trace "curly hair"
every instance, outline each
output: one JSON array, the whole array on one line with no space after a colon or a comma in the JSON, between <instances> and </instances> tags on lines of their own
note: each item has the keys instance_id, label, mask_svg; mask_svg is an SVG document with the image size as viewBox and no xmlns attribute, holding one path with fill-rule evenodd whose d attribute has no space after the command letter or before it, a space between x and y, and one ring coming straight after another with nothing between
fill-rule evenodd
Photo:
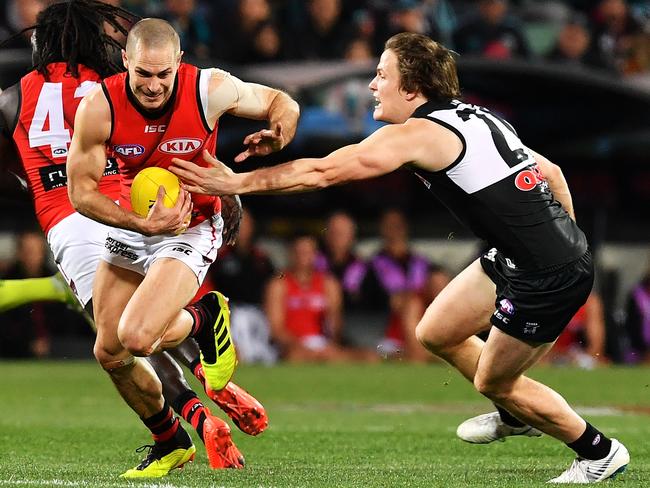
<instances>
[{"instance_id":1,"label":"curly hair","mask_svg":"<svg viewBox=\"0 0 650 488\"><path fill-rule=\"evenodd\" d=\"M102 77L109 76L123 70L117 54L124 46L104 31L106 26L113 28L115 32L127 36L129 26L137 21L139 17L122 8L110 5L97 0L68 0L52 4L38 14L35 25L25 28L6 42L33 29L32 40L34 69L48 77L47 65L56 62L66 62L68 71L74 76L78 77L78 68L80 64L92 69Z\"/></svg>"}]
</instances>

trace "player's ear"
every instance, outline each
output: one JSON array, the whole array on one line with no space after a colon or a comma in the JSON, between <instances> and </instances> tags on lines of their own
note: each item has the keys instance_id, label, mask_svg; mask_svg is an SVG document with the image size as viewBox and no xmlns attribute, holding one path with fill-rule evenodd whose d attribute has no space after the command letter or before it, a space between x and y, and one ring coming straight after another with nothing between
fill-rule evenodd
<instances>
[{"instance_id":1,"label":"player's ear","mask_svg":"<svg viewBox=\"0 0 650 488\"><path fill-rule=\"evenodd\" d=\"M128 70L128 59L127 54L125 49L122 49L121 52L122 61L125 68L126 69Z\"/></svg>"},{"instance_id":2,"label":"player's ear","mask_svg":"<svg viewBox=\"0 0 650 488\"><path fill-rule=\"evenodd\" d=\"M184 51L181 50L179 53L177 60L177 64L180 64L182 60L183 54L184 56Z\"/></svg>"}]
</instances>

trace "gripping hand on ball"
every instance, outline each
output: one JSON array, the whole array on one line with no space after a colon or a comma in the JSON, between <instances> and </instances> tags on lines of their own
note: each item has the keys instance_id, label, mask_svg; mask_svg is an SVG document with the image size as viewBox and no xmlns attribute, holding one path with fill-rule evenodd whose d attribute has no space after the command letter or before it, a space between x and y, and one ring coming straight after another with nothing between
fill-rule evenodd
<instances>
[{"instance_id":1,"label":"gripping hand on ball","mask_svg":"<svg viewBox=\"0 0 650 488\"><path fill-rule=\"evenodd\" d=\"M189 193L181 188L177 201L173 207L169 208L164 205L165 188L161 185L158 190L156 201L152 206L145 220L144 228L142 233L146 235L179 234L185 231L189 225L191 218L191 214L193 205Z\"/></svg>"}]
</instances>

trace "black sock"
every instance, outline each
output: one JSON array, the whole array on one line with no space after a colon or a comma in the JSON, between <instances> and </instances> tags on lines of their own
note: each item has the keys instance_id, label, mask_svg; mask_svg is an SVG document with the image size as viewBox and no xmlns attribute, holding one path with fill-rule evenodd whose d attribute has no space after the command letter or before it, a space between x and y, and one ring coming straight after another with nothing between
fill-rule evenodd
<instances>
[{"instance_id":1,"label":"black sock","mask_svg":"<svg viewBox=\"0 0 650 488\"><path fill-rule=\"evenodd\" d=\"M158 413L150 417L143 419L143 423L149 428L156 443L164 443L172 439L177 432L180 426L179 420L174 415L172 410L166 402L165 403L162 410Z\"/></svg>"},{"instance_id":2,"label":"black sock","mask_svg":"<svg viewBox=\"0 0 650 488\"><path fill-rule=\"evenodd\" d=\"M568 447L575 451L580 458L595 460L605 458L609 453L611 449L611 440L602 433L593 427L591 424L587 423L585 431L577 440L571 443L567 443Z\"/></svg>"},{"instance_id":3,"label":"black sock","mask_svg":"<svg viewBox=\"0 0 650 488\"><path fill-rule=\"evenodd\" d=\"M511 427L523 427L527 425L517 419L513 416L506 410L499 406L495 404L495 406L499 414L502 421L507 425Z\"/></svg>"},{"instance_id":4,"label":"black sock","mask_svg":"<svg viewBox=\"0 0 650 488\"><path fill-rule=\"evenodd\" d=\"M214 337L215 333L215 323L219 315L220 309L216 293L207 293L198 301L184 308L186 309L193 318L193 325L190 335L197 341L204 359L209 364L215 364L217 355L216 346ZM217 328L221 327L226 331L222 320L216 327ZM221 334L221 329L218 333Z\"/></svg>"},{"instance_id":5,"label":"black sock","mask_svg":"<svg viewBox=\"0 0 650 488\"><path fill-rule=\"evenodd\" d=\"M199 399L195 392L191 390L187 390L179 395L172 403L175 411L181 415L185 420L193 426L202 441L204 441L203 434L203 426L206 419L206 411L204 406Z\"/></svg>"}]
</instances>

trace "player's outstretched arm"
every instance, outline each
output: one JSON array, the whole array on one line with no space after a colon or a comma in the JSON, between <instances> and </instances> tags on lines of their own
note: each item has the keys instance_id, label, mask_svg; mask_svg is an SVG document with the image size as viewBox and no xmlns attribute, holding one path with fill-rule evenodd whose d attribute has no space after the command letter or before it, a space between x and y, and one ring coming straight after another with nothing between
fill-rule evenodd
<instances>
[{"instance_id":1,"label":"player's outstretched arm","mask_svg":"<svg viewBox=\"0 0 650 488\"><path fill-rule=\"evenodd\" d=\"M111 124L110 108L102 90L98 89L84 98L77 111L75 119L75 128L67 161L68 192L71 203L78 212L92 219L110 226L132 230L147 235L175 233L185 229L185 217L190 210L191 202L185 191L180 193L175 207L168 209L162 204L163 192L158 191L158 199L146 219L121 207L99 191L99 183L106 165L106 154L105 143L110 136Z\"/></svg>"},{"instance_id":2,"label":"player's outstretched arm","mask_svg":"<svg viewBox=\"0 0 650 488\"><path fill-rule=\"evenodd\" d=\"M549 160L540 154L531 150L534 156L538 166L543 176L546 180L553 195L573 220L576 220L573 206L572 199L568 185L560 167Z\"/></svg>"},{"instance_id":3,"label":"player's outstretched arm","mask_svg":"<svg viewBox=\"0 0 650 488\"><path fill-rule=\"evenodd\" d=\"M205 152L204 159L211 165L205 169L189 162L174 157L170 170L180 177L189 192L219 195L257 193L286 193L311 191L356 180L366 179L389 173L406 163L419 160L423 150L418 140L421 135L419 124L403 124L391 126L385 126L358 144L346 146L321 159L312 158L296 160L273 167L259 169L251 172L236 174L228 167Z\"/></svg>"}]
</instances>

